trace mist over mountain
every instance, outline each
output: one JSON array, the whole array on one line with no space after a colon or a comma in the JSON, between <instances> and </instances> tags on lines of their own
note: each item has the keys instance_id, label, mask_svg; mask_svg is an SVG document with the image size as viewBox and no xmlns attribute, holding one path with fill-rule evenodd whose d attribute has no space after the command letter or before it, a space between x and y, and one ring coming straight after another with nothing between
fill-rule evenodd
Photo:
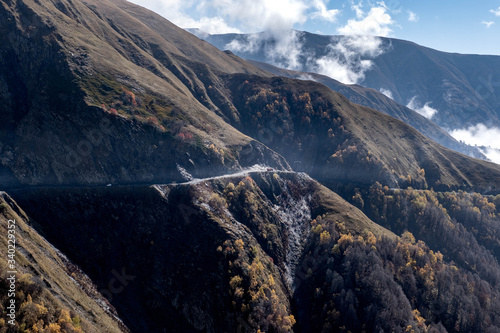
<instances>
[{"instance_id":1,"label":"mist over mountain","mask_svg":"<svg viewBox=\"0 0 500 333\"><path fill-rule=\"evenodd\" d=\"M476 147L471 146L457 140L448 133L433 122L422 115L396 102L385 94L373 89L365 88L359 85L346 85L325 75L287 70L276 67L265 63L248 60L251 63L258 67L269 71L277 75L304 80L312 80L324 84L333 90L342 94L352 102L375 109L403 121L416 129L421 133L436 142L446 147L476 158L486 159L486 156Z\"/></svg>"},{"instance_id":2,"label":"mist over mountain","mask_svg":"<svg viewBox=\"0 0 500 333\"><path fill-rule=\"evenodd\" d=\"M411 42L391 38L360 36L327 36L298 31L292 31L285 34L288 41L286 45L277 41L276 36L265 33L247 34L200 35L199 37L208 41L222 50L228 49L245 59L268 63L287 69L323 74L347 84L357 84L378 90L397 102L418 112L452 134L457 139L473 144L474 140L467 140L473 135L475 126L482 125L494 131L500 127L500 56L454 54L442 52L421 46ZM474 136L485 145L489 143L495 148L494 137ZM460 130L465 131L471 135L463 135Z\"/></svg>"},{"instance_id":3,"label":"mist over mountain","mask_svg":"<svg viewBox=\"0 0 500 333\"><path fill-rule=\"evenodd\" d=\"M376 92L359 86L346 86L316 75L314 81L295 78L296 72L276 70L219 50L152 12L123 0L2 0L0 10L0 228L6 236L10 225L16 223L16 320L11 325L7 311L11 281L8 257L0 255L0 332L405 332L494 332L500 330L500 166L451 150L427 137L434 136L453 145L460 145L423 117ZM381 57L371 39L350 47L363 47L366 55ZM6 254L9 238L1 236L0 243ZM351 99L331 89L335 85Z\"/></svg>"}]
</instances>

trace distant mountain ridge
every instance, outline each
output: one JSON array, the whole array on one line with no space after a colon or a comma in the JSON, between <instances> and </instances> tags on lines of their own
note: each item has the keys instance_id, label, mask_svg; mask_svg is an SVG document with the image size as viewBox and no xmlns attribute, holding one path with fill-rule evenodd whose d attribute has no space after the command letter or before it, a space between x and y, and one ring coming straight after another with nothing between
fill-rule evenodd
<instances>
[{"instance_id":1,"label":"distant mountain ridge","mask_svg":"<svg viewBox=\"0 0 500 333\"><path fill-rule=\"evenodd\" d=\"M373 61L373 66L364 73L364 78L357 83L373 89L389 91L395 101L406 106L414 99L422 106L426 103L438 111L431 119L441 127L447 129L461 129L480 123L490 127L500 127L500 56L474 55L466 55L441 52L406 41L390 38L381 38L380 53L362 55L360 58ZM209 35L198 33L199 37L208 41L222 50L227 49L246 59L267 63L271 62L264 49L264 45L272 45L273 41L259 35L229 34ZM298 58L303 71L312 71L306 62L311 55L317 59L330 54L334 57L340 54L336 49L328 46L337 44L345 37L320 35L304 32L298 32L303 56ZM241 48L230 47L232 41L237 41ZM254 42L260 38L268 44ZM252 38L251 46L248 42Z\"/></svg>"},{"instance_id":2,"label":"distant mountain ridge","mask_svg":"<svg viewBox=\"0 0 500 333\"><path fill-rule=\"evenodd\" d=\"M488 159L477 147L473 147L458 141L444 130L428 119L414 111L398 103L375 89L365 88L359 85L346 85L327 76L313 73L307 73L282 69L265 63L248 60L251 63L258 67L269 71L277 75L293 78L302 79L309 79L323 84L347 97L352 102L375 109L403 121L412 126L424 135L436 142L446 147L473 157L483 159Z\"/></svg>"}]
</instances>

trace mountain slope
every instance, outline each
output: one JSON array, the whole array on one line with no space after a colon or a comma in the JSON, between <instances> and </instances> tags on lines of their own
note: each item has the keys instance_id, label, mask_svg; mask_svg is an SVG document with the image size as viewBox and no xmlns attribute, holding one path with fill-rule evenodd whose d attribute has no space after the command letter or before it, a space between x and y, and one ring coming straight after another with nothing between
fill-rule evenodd
<instances>
[{"instance_id":1,"label":"mountain slope","mask_svg":"<svg viewBox=\"0 0 500 333\"><path fill-rule=\"evenodd\" d=\"M238 154L244 147L260 151L260 162L286 168L286 162L268 149L224 124L222 120L194 97L196 86L190 81L197 79L182 72L190 68L191 60L183 58L167 63L168 58L181 57L175 47L165 41L158 49L160 61L137 46L140 41L122 36L111 19L103 18L82 2L73 0L44 2L18 1L3 3L0 8L2 40L2 68L10 68L0 75L3 88L0 136L2 141L2 182L7 185L138 183L178 180L183 179L177 169L177 163L199 176L221 173L248 163ZM245 71L245 64L239 59L221 56L227 67ZM137 21L121 10L123 21L132 22L132 26L138 26ZM98 7L117 8L110 2L99 2ZM154 33L145 28L141 33L147 37ZM210 75L211 68L204 65L206 75ZM184 32L187 40L194 37ZM197 50L208 50L206 46Z\"/></svg>"},{"instance_id":2,"label":"mountain slope","mask_svg":"<svg viewBox=\"0 0 500 333\"><path fill-rule=\"evenodd\" d=\"M2 310L0 322L0 330L7 332L10 329L31 329L35 325L39 330L47 329L50 324L63 328L65 332L74 332L78 330L86 332L129 332L128 328L116 317L116 311L109 303L97 290L95 286L82 271L35 231L30 224L32 222L21 208L6 193L0 192L0 228L3 236L0 241L1 248L7 250L7 240L9 220L14 221L15 231L16 251L15 257L16 285L16 324L12 326L8 322L11 318L7 317L8 291L11 286L7 283L8 271L12 271L7 264L7 256L0 258L0 277Z\"/></svg>"},{"instance_id":3,"label":"mountain slope","mask_svg":"<svg viewBox=\"0 0 500 333\"><path fill-rule=\"evenodd\" d=\"M377 237L395 238L394 234L370 221L365 215L332 192L303 174L263 172L250 174L246 177L227 177L178 185L168 185L66 189L40 189L13 191L13 195L33 219L44 226L44 231L50 239L84 269L100 288L106 288L114 269L131 277L121 292L113 295L111 301L127 325L135 332L160 332L167 327L169 332L228 332L235 329L240 318L255 325L271 325L275 329L286 322L293 312L290 305L305 236L310 232L312 216L320 215L343 222L347 232L363 235L369 231ZM269 295L258 293L259 287L275 294L276 299L268 300ZM238 285L231 286L239 280L242 295L234 291ZM249 309L241 312L242 303ZM256 268L260 274L251 273ZM267 315L275 317L266 320Z\"/></svg>"},{"instance_id":4,"label":"mountain slope","mask_svg":"<svg viewBox=\"0 0 500 333\"><path fill-rule=\"evenodd\" d=\"M150 12L121 0L18 0L0 1L1 68L0 89L5 108L0 109L1 184L26 213L3 193L2 220L17 212L36 229L22 227L22 248L33 255L25 266L41 279L44 274L63 305L43 322L62 326L61 331L72 332L79 321L70 313L66 316L62 307L88 310L81 316L101 332L125 330L118 318L134 332L268 332L413 331L497 331L500 327L499 263L488 251L498 251L493 197L478 196L479 206L462 205L474 216L484 208L484 221L468 223L466 232L448 216L434 214L434 208L418 194L428 192L408 189L403 199L388 192L401 190L380 185L472 189L495 192L500 186L500 166L467 157L436 144L402 122L380 112L354 103L320 83L281 78L209 46ZM434 238L437 229L424 229L436 220L415 227L413 206L430 209L424 216L441 217L436 225L444 228L446 237L466 234L467 238L444 250ZM355 190L352 202L372 214L374 220L396 230L401 237L378 224L324 185ZM93 308L104 296L117 312L116 322L109 322L109 313ZM41 299L26 297L25 313L37 317ZM378 199L387 201L391 211L363 208ZM406 225L431 241L428 245L400 229ZM42 234L83 271L65 260L35 232ZM309 172L323 184L303 173L293 172L289 166ZM373 184L373 197L354 187L366 189ZM392 219L400 210L408 219ZM0 283L4 290L8 283L2 274ZM464 253L469 241L474 253ZM83 296L82 288L98 301Z\"/></svg>"},{"instance_id":5,"label":"mountain slope","mask_svg":"<svg viewBox=\"0 0 500 333\"><path fill-rule=\"evenodd\" d=\"M298 72L279 68L265 63L250 60L248 61L256 66L269 71L277 75L287 77L301 79L309 79L323 84L347 97L351 102L375 109L407 123L432 140L448 148L476 158L486 159L479 149L457 141L449 134L434 123L416 112L398 103L376 90L367 88L357 85L346 85L327 76L311 73Z\"/></svg>"},{"instance_id":6,"label":"mountain slope","mask_svg":"<svg viewBox=\"0 0 500 333\"><path fill-rule=\"evenodd\" d=\"M369 54L360 54L360 60L371 60L373 65L364 75L358 83L369 88L390 91L395 101L403 105L408 105L413 98L416 104L423 106L427 103L438 111L431 119L444 129L460 129L481 123L491 127L500 127L500 56L466 55L441 52L406 41L388 38L380 38L381 44L378 48L375 56ZM224 34L199 36L221 49L230 49L236 54L246 59L269 63L273 62L272 51L274 40L263 35ZM349 37L317 35L306 32L297 32L298 36L297 42L300 46L298 61L303 71L315 71L311 66L319 58L338 59L342 65L342 60L349 56L341 52L342 48L334 47L340 44L349 46Z\"/></svg>"},{"instance_id":7,"label":"mountain slope","mask_svg":"<svg viewBox=\"0 0 500 333\"><path fill-rule=\"evenodd\" d=\"M443 189L458 188L474 188L481 191L498 191L500 178L498 177L499 165L474 159L440 146L419 133L415 129L400 121L377 111L351 103L343 96L322 85L312 81L301 81L282 78L265 78L242 75L230 75L227 86L231 93L234 109L238 111L231 124L245 133L257 138L284 156L296 170L304 171L323 182L335 182L359 184L369 184L379 181L392 187L416 186L421 188L430 187Z\"/></svg>"},{"instance_id":8,"label":"mountain slope","mask_svg":"<svg viewBox=\"0 0 500 333\"><path fill-rule=\"evenodd\" d=\"M281 80L278 100L294 90L309 94L330 114L325 118L318 109L305 111L315 113L313 122L303 128L302 119L293 120L298 135L291 147L289 142L268 144L259 132L273 130L270 123L250 123L251 117L265 107L257 100L249 110L243 99L256 90L240 84L245 81L265 82L274 76L234 56L223 53L148 11L120 0L86 3L75 0L55 1L44 3L16 1L2 6L4 47L3 62L11 61L9 73L2 74L7 90L2 131L2 178L6 186L74 184L148 184L183 180L186 176L203 177L225 173L256 164L266 164L281 169L289 168L287 161L259 141L286 155L289 162L303 164L299 169L309 171L317 178L369 183L376 180L395 186L401 186L400 178L418 178L414 184L492 190L498 187L498 167L461 157L415 135L413 129L370 109L358 107L319 85L306 84L310 92L298 87L303 81ZM302 154L298 144L308 145L308 154ZM140 22L133 16L134 12L154 29ZM340 135L328 139L328 129ZM425 179L419 179L422 167L427 173ZM321 142L329 142L327 149L321 149ZM29 67L25 66L32 58L38 59ZM393 122L399 130L390 133ZM252 139L241 132L252 135Z\"/></svg>"}]
</instances>

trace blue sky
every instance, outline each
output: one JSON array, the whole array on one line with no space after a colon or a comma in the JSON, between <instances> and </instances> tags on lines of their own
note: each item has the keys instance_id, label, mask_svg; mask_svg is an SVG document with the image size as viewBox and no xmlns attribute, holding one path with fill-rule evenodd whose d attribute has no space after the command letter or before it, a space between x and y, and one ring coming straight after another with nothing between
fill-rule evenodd
<instances>
[{"instance_id":1,"label":"blue sky","mask_svg":"<svg viewBox=\"0 0 500 333\"><path fill-rule=\"evenodd\" d=\"M191 28L196 27L211 33L240 32L246 33L267 30L294 29L330 35L341 34L365 34L385 36L409 40L425 46L448 52L487 54L500 55L500 0L465 1L461 0L392 0L380 1L364 0L360 1L346 0L205 0L198 1L186 0L132 0L131 2L144 6L157 12L183 28Z\"/></svg>"}]
</instances>

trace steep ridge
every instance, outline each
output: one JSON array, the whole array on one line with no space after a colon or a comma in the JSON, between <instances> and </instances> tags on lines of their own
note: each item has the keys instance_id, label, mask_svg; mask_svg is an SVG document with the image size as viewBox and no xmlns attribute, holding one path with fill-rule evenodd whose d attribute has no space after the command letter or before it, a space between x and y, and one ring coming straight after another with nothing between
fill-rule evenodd
<instances>
[{"instance_id":1,"label":"steep ridge","mask_svg":"<svg viewBox=\"0 0 500 333\"><path fill-rule=\"evenodd\" d=\"M373 89L390 91L395 101L403 105L408 105L413 98L422 106L427 103L438 111L431 119L444 129L461 129L480 123L490 127L500 127L500 109L500 56L476 55L467 55L437 51L408 41L390 38L379 38L382 42L380 46L381 53L376 56L362 55L361 60L371 60L373 65L359 84ZM334 36L320 35L302 31L297 33L300 37L302 56L299 60L304 70L308 71L308 63L325 56L335 59L343 59L343 55L333 47L346 38L345 36ZM232 51L243 58L266 63L273 61L267 54L265 48L272 47L274 40L261 37L263 41L260 46L255 43L253 48L233 48ZM203 38L222 50L228 49L228 44L235 40L242 45L248 45L248 39L260 39L243 34L224 34L218 35L198 34Z\"/></svg>"},{"instance_id":2,"label":"steep ridge","mask_svg":"<svg viewBox=\"0 0 500 333\"><path fill-rule=\"evenodd\" d=\"M228 332L234 330L242 319L253 327L270 325L276 329L280 326L291 326L291 304L297 270L301 270L304 241L310 232L312 216L322 215L342 222L347 231L360 236L370 232L377 237L395 238L394 234L370 221L365 215L332 192L303 174L272 172L252 172L249 176L223 177L191 184L105 187L101 188L16 190L11 193L29 215L41 225L48 238L84 269L100 288L105 288L112 277L112 271L125 272L128 279L122 291L113 295L111 301L126 324L135 332L161 332L165 327L170 332ZM268 315L275 319L265 319ZM248 309L242 312L242 306Z\"/></svg>"},{"instance_id":3,"label":"steep ridge","mask_svg":"<svg viewBox=\"0 0 500 333\"><path fill-rule=\"evenodd\" d=\"M227 80L234 107L227 112L237 112L232 118L231 124L245 133L258 139L285 157L296 170L308 172L313 178L329 183L339 182L366 185L378 181L391 187L401 187L412 186L420 188L433 187L441 190L462 188L491 192L498 191L500 165L471 158L443 147L423 136L412 127L398 120L374 110L351 103L347 98L316 82L242 75L232 75Z\"/></svg>"},{"instance_id":4,"label":"steep ridge","mask_svg":"<svg viewBox=\"0 0 500 333\"><path fill-rule=\"evenodd\" d=\"M342 83L327 76L314 73L297 72L276 67L266 63L259 62L248 60L252 64L280 76L299 79L306 79L315 81L325 85L335 91L340 93L348 98L351 102L365 106L387 114L408 124L430 139L448 148L475 158L487 159L479 149L468 145L458 141L445 131L430 120L410 109L398 103L376 90L358 85L347 85Z\"/></svg>"},{"instance_id":5,"label":"steep ridge","mask_svg":"<svg viewBox=\"0 0 500 333\"><path fill-rule=\"evenodd\" d=\"M289 172L251 172L248 176L224 177L182 184L68 189L29 189L13 191L12 195L42 227L47 237L88 273L98 287L106 288L116 272L120 273L122 284L109 299L132 332L201 332L262 331L268 332L371 331L386 331L445 332L457 328L461 331L493 331L500 327L500 293L498 289L500 265L486 253L490 264L479 261L478 274L474 272L476 261L470 262L471 268L451 261L448 256L433 250L407 232L400 238L371 221L359 210L304 174ZM453 234L462 229L458 226L449 229ZM487 272L480 271L482 266L489 267Z\"/></svg>"},{"instance_id":6,"label":"steep ridge","mask_svg":"<svg viewBox=\"0 0 500 333\"><path fill-rule=\"evenodd\" d=\"M2 250L7 249L8 221L14 221L15 229L15 242L10 244L16 244L15 254L16 288L16 325L7 324L11 318L6 315L11 312L6 307L8 303L7 296L11 286L6 279L12 269L7 267L7 255L0 257L0 278L2 309L0 317L0 330L5 331L31 329L35 326L40 331L52 324L52 329L58 327L73 332L79 329L85 332L130 332L116 315L116 311L103 296L97 290L95 286L83 272L35 231L30 224L32 222L21 208L3 191L0 195L0 224L1 236L0 243Z\"/></svg>"},{"instance_id":7,"label":"steep ridge","mask_svg":"<svg viewBox=\"0 0 500 333\"><path fill-rule=\"evenodd\" d=\"M112 21L93 11L97 7L73 0L44 2L28 1L3 2L0 8L2 48L1 67L10 69L1 73L3 109L0 135L2 139L2 182L7 185L87 184L165 182L183 179L177 170L177 163L199 176L219 174L245 166L245 156L240 156L241 150L252 149L260 155L260 162L287 169L286 162L267 148L236 131L198 101L188 87L196 88L176 63L169 70L166 63L159 61L114 29ZM242 60L226 57L223 61L236 70L244 71ZM97 6L114 8L111 3L104 1ZM190 68L191 60L184 60L183 67ZM128 15L122 19L139 25ZM175 48L164 41L168 50ZM204 64L206 75L210 73L209 68Z\"/></svg>"}]
</instances>

